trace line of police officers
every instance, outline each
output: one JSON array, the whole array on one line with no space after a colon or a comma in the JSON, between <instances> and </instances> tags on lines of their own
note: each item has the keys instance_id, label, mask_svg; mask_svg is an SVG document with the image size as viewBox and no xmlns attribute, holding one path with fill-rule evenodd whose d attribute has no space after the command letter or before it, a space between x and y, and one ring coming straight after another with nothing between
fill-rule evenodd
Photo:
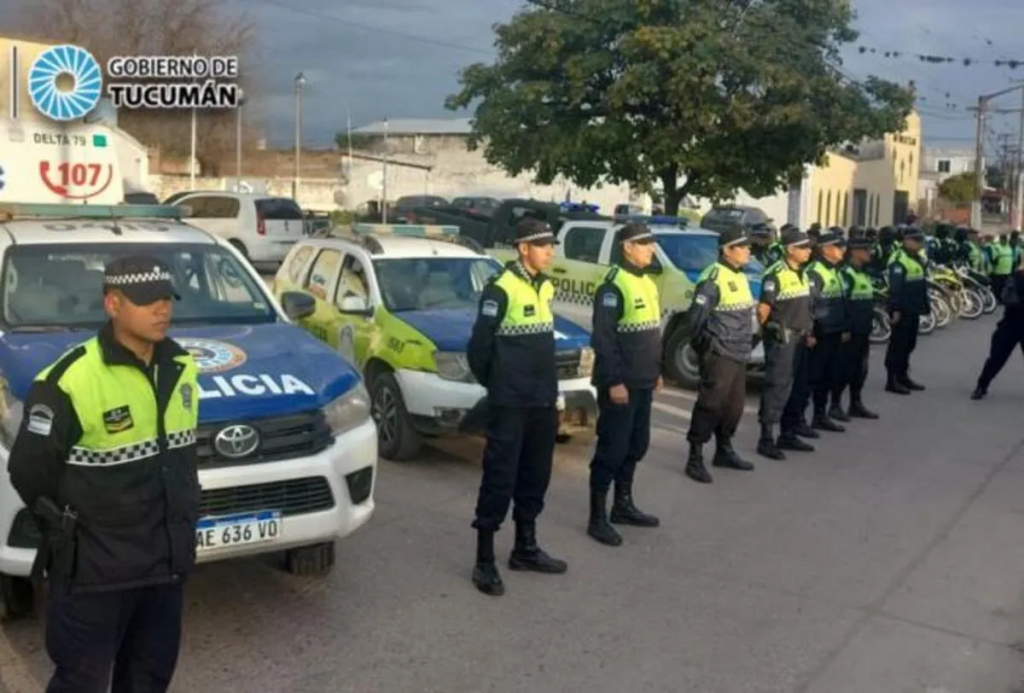
<instances>
[{"instance_id":1,"label":"line of police officers","mask_svg":"<svg viewBox=\"0 0 1024 693\"><path fill-rule=\"evenodd\" d=\"M755 299L743 269L751 257L751 238L740 228L719 234L719 259L699 276L687 326L702 375L687 437L690 447L684 473L700 484L714 481L704 463L703 446L715 437L713 466L748 471L755 467L737 453L731 444L744 410L747 371L758 326L765 339L766 376L759 414L762 430L757 452L770 459L785 459L784 450L811 452L819 431L844 432L841 422L879 417L864 406L862 392L867 375L875 291L868 271L872 242L861 236L846 242L839 233L817 234L816 239L787 226L774 250L779 256L765 272L762 293ZM517 258L485 287L468 349L470 369L488 391L489 417L481 483L474 524L478 537L473 582L483 594L502 595L505 587L495 562L494 538L514 500L515 542L508 564L511 569L557 574L566 572L568 564L547 554L537 544L536 525L550 479L558 418L552 283L544 274L554 260L556 239L547 223L526 218L516 227ZM662 385L661 309L656 284L645 271L653 259L655 238L646 225L630 222L617 231L622 257L598 288L593 303L592 346L596 355L592 381L598 392L597 444L590 466L590 509L587 533L602 545L619 546L623 540L614 524L656 528L660 519L637 508L633 496L634 471L649 447L653 395ZM918 318L928 306L918 232L908 232L889 262L890 310L894 333L887 354L888 390L904 394L922 388L908 378ZM812 401L814 412L808 425L805 409ZM606 501L614 488L610 513ZM841 401L849 390L849 407Z\"/></svg>"}]
</instances>

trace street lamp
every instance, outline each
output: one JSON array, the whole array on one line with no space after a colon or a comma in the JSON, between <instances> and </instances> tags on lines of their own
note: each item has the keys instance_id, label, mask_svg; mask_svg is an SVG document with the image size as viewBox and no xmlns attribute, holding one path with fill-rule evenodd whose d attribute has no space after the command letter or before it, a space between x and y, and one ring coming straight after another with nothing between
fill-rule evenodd
<instances>
[{"instance_id":1,"label":"street lamp","mask_svg":"<svg viewBox=\"0 0 1024 693\"><path fill-rule=\"evenodd\" d=\"M295 151L295 166L292 196L297 202L300 177L302 109L302 90L307 81L303 73L301 71L294 79L296 118Z\"/></svg>"},{"instance_id":2,"label":"street lamp","mask_svg":"<svg viewBox=\"0 0 1024 693\"><path fill-rule=\"evenodd\" d=\"M245 101L245 96L243 91L239 89L239 96L236 121L236 185L240 191L241 186L242 168L242 131L243 109Z\"/></svg>"},{"instance_id":3,"label":"street lamp","mask_svg":"<svg viewBox=\"0 0 1024 693\"><path fill-rule=\"evenodd\" d=\"M985 111L991 101L999 97L1024 87L1024 82L1019 82L1013 86L993 93L979 96L977 107L971 110L977 110L975 174L975 193L971 211L971 226L980 231L982 225L982 200L984 192L985 174L983 162Z\"/></svg>"}]
</instances>

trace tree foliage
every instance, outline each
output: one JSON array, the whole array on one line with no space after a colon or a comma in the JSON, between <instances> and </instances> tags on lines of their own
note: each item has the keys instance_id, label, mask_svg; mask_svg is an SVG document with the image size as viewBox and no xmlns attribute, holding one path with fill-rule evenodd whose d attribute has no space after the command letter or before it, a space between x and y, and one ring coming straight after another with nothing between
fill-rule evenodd
<instances>
[{"instance_id":1,"label":"tree foliage","mask_svg":"<svg viewBox=\"0 0 1024 693\"><path fill-rule=\"evenodd\" d=\"M973 172L968 171L949 177L938 186L938 193L940 198L956 206L962 206L970 203L974 200L976 189L976 176Z\"/></svg>"},{"instance_id":2,"label":"tree foliage","mask_svg":"<svg viewBox=\"0 0 1024 693\"><path fill-rule=\"evenodd\" d=\"M88 50L104 65L110 57L130 55L237 55L240 59L240 80L248 101L253 87L244 65L254 49L254 25L244 16L230 16L220 8L225 4L219 0L32 0L20 20L26 32L56 41L79 45ZM147 146L159 146L164 153L188 156L191 148L191 111L119 110L118 125ZM210 111L197 114L197 155L204 170L217 174L216 167L235 148L236 124L232 112Z\"/></svg>"},{"instance_id":3,"label":"tree foliage","mask_svg":"<svg viewBox=\"0 0 1024 693\"><path fill-rule=\"evenodd\" d=\"M856 38L849 4L835 0L547 0L530 0L536 6L495 27L498 56L494 65L472 64L460 74L461 90L445 103L452 110L475 107L471 148L483 147L487 160L515 175L532 170L541 183L551 183L559 174L586 188L608 181L650 191L660 182L671 214L685 194L724 200L741 188L756 196L770 194L799 177L805 164L821 161L828 147L902 129L913 102L911 90L873 77L860 84L844 79L839 72L839 48Z\"/></svg>"}]
</instances>

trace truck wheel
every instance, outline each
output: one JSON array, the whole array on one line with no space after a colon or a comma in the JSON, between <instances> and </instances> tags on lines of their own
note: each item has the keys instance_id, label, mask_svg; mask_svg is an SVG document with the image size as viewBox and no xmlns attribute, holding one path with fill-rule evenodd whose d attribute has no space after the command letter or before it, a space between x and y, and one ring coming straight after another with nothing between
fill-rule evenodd
<instances>
[{"instance_id":1,"label":"truck wheel","mask_svg":"<svg viewBox=\"0 0 1024 693\"><path fill-rule=\"evenodd\" d=\"M0 622L6 622L26 617L32 614L34 606L34 592L32 582L26 578L4 575L0 575Z\"/></svg>"},{"instance_id":2,"label":"truck wheel","mask_svg":"<svg viewBox=\"0 0 1024 693\"><path fill-rule=\"evenodd\" d=\"M377 425L379 454L384 458L393 461L406 461L416 456L422 447L422 439L413 427L403 399L399 385L393 375L388 372L382 372L375 377L370 385L373 417Z\"/></svg>"},{"instance_id":3,"label":"truck wheel","mask_svg":"<svg viewBox=\"0 0 1024 693\"><path fill-rule=\"evenodd\" d=\"M665 346L665 374L668 379L687 389L696 389L699 383L700 378L698 358L697 354L690 345L690 339L684 328L679 327L669 337Z\"/></svg>"},{"instance_id":4,"label":"truck wheel","mask_svg":"<svg viewBox=\"0 0 1024 693\"><path fill-rule=\"evenodd\" d=\"M249 258L248 252L245 245L240 241L235 239L231 239L228 244L232 245L247 261Z\"/></svg>"},{"instance_id":5,"label":"truck wheel","mask_svg":"<svg viewBox=\"0 0 1024 693\"><path fill-rule=\"evenodd\" d=\"M335 544L334 541L288 550L285 556L285 565L288 573L302 577L322 577L328 575L335 564Z\"/></svg>"}]
</instances>

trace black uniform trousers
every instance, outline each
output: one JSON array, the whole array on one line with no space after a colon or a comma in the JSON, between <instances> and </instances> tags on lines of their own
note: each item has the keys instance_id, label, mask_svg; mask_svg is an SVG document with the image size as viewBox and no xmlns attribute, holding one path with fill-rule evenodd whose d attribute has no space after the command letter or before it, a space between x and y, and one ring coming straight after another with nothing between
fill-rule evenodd
<instances>
[{"instance_id":1,"label":"black uniform trousers","mask_svg":"<svg viewBox=\"0 0 1024 693\"><path fill-rule=\"evenodd\" d=\"M637 465L649 448L653 389L628 390L628 404L619 405L612 402L606 388L598 396L599 415L596 426L597 442L595 452L590 465L590 488L594 491L606 493L614 482L628 487L632 485Z\"/></svg>"},{"instance_id":2,"label":"black uniform trousers","mask_svg":"<svg viewBox=\"0 0 1024 693\"><path fill-rule=\"evenodd\" d=\"M810 349L807 345L805 337L797 341L794 346L792 387L789 396L785 404L781 421L781 433L793 434L802 425L806 424L805 413L811 394L809 383L809 357Z\"/></svg>"},{"instance_id":3,"label":"black uniform trousers","mask_svg":"<svg viewBox=\"0 0 1024 693\"><path fill-rule=\"evenodd\" d=\"M765 361L765 373L758 417L762 425L776 425L780 423L793 387L794 378L798 365L797 361L799 348L804 342L804 337L792 337L788 343L769 336L764 343Z\"/></svg>"},{"instance_id":4,"label":"black uniform trousers","mask_svg":"<svg viewBox=\"0 0 1024 693\"><path fill-rule=\"evenodd\" d=\"M841 333L831 333L829 334L815 334L816 340L815 346L810 349L808 369L808 376L815 411L823 410L828 406L830 394L836 399L841 391L840 362Z\"/></svg>"},{"instance_id":5,"label":"black uniform trousers","mask_svg":"<svg viewBox=\"0 0 1024 693\"><path fill-rule=\"evenodd\" d=\"M904 312L897 323L893 325L889 342L887 348L885 363L889 376L898 379L904 379L909 377L909 368L910 358L917 344L920 321L920 315L910 314Z\"/></svg>"},{"instance_id":6,"label":"black uniform trousers","mask_svg":"<svg viewBox=\"0 0 1024 693\"><path fill-rule=\"evenodd\" d=\"M552 473L552 461L559 423L557 407L506 407L493 405L488 408L486 444L483 456L483 474L476 509L476 519L472 527L486 531L497 531L507 516L509 507L514 498L514 522L522 524L532 524L543 510L545 497Z\"/></svg>"},{"instance_id":7,"label":"black uniform trousers","mask_svg":"<svg viewBox=\"0 0 1024 693\"><path fill-rule=\"evenodd\" d=\"M701 445L708 442L714 434L718 439L731 440L737 429L744 410L746 388L747 364L709 350L700 356L700 381L698 387L698 396L693 411L687 439L691 444Z\"/></svg>"},{"instance_id":8,"label":"black uniform trousers","mask_svg":"<svg viewBox=\"0 0 1024 693\"><path fill-rule=\"evenodd\" d=\"M1007 282L1012 275L990 275L991 289L999 304L1003 304L1002 292Z\"/></svg>"},{"instance_id":9,"label":"black uniform trousers","mask_svg":"<svg viewBox=\"0 0 1024 693\"><path fill-rule=\"evenodd\" d=\"M840 346L840 373L841 379L840 394L848 387L850 392L851 402L859 401L868 374L870 350L870 333L860 334L852 333L849 341ZM834 403L839 405L839 397L835 397Z\"/></svg>"},{"instance_id":10,"label":"black uniform trousers","mask_svg":"<svg viewBox=\"0 0 1024 693\"><path fill-rule=\"evenodd\" d=\"M1013 351L1018 345L1024 353L1024 324L1019 317L1010 318L1008 316L1001 319L997 325L991 339L990 352L985 362L977 384L980 389L985 391L1005 365Z\"/></svg>"},{"instance_id":11,"label":"black uniform trousers","mask_svg":"<svg viewBox=\"0 0 1024 693\"><path fill-rule=\"evenodd\" d=\"M161 693L169 688L179 655L183 602L183 587L181 583L114 591L76 594L69 592L59 579L52 579L47 609L45 643L48 654L55 664L55 671L46 691L50 693L107 693L135 693L142 691Z\"/></svg>"}]
</instances>

